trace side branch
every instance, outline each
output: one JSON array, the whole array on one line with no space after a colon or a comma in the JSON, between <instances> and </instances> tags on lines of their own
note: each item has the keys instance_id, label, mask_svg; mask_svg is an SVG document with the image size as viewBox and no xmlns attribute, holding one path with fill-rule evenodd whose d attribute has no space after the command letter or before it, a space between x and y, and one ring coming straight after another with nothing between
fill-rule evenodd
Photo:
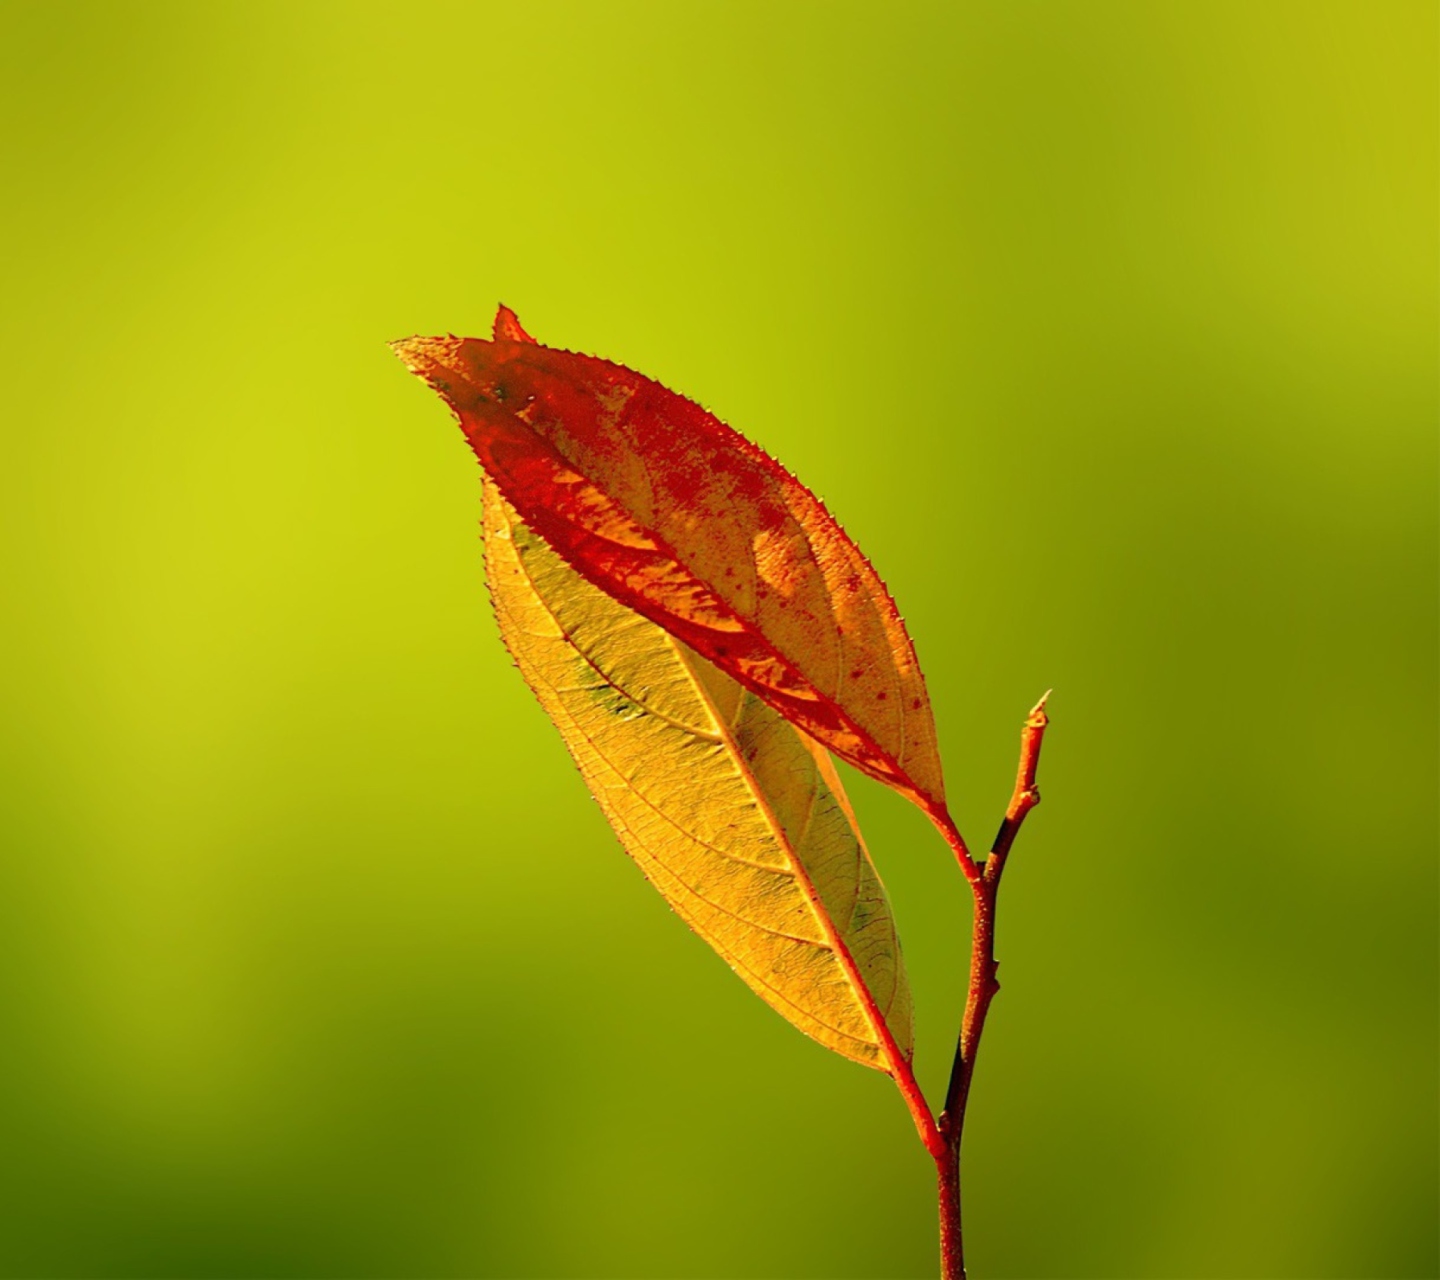
<instances>
[{"instance_id":1,"label":"side branch","mask_svg":"<svg viewBox=\"0 0 1440 1280\"><path fill-rule=\"evenodd\" d=\"M1051 691L1047 690L1029 714L1022 729L1020 758L1016 782L1011 800L996 836L984 870L986 882L997 883L1003 870L1004 861L1026 816L1040 801L1040 793L1036 784L1036 776L1041 748L1049 720L1045 707Z\"/></svg>"},{"instance_id":2,"label":"side branch","mask_svg":"<svg viewBox=\"0 0 1440 1280\"><path fill-rule=\"evenodd\" d=\"M1036 779L1040 751L1049 721L1045 708L1048 690L1028 715L1021 732L1021 752L1015 788L979 882L972 881L974 909L970 979L965 1012L944 1107L939 1122L941 1132L956 1150L959 1146L965 1108L978 1047L989 1005L999 988L994 947L995 914L999 883L1009 851L1027 814L1041 801Z\"/></svg>"},{"instance_id":3,"label":"side branch","mask_svg":"<svg viewBox=\"0 0 1440 1280\"><path fill-rule=\"evenodd\" d=\"M974 919L968 996L945 1102L937 1127L946 1154L935 1162L939 1177L942 1267L945 1280L964 1280L965 1275L961 1221L959 1154L965 1114L978 1049L990 1003L999 989L994 948L996 898L1006 858L1026 816L1040 801L1036 778L1040 752L1049 719L1045 710L1048 690L1029 714L1022 729L1020 759L1015 787L1007 810L983 869L972 862L961 841L956 853L970 883L974 900Z\"/></svg>"}]
</instances>

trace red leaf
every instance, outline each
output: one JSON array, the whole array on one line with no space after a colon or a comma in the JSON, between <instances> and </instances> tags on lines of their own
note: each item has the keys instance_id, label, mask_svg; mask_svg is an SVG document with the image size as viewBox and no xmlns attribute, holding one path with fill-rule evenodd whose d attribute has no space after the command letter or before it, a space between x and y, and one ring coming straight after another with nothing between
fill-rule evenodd
<instances>
[{"instance_id":1,"label":"red leaf","mask_svg":"<svg viewBox=\"0 0 1440 1280\"><path fill-rule=\"evenodd\" d=\"M393 344L398 354L450 404L481 464L525 522L585 578L695 649L845 760L910 797L933 816L944 812L943 784L931 709L912 643L879 575L816 497L772 458L698 405L625 366L536 344L504 306L495 317L494 338L416 337Z\"/></svg>"}]
</instances>

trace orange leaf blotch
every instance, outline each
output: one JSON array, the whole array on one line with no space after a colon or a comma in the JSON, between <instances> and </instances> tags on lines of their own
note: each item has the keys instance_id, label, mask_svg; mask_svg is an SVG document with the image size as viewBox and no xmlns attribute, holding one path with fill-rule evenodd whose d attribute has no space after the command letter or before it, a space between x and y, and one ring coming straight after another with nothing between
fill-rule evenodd
<instances>
[{"instance_id":1,"label":"orange leaf blotch","mask_svg":"<svg viewBox=\"0 0 1440 1280\"><path fill-rule=\"evenodd\" d=\"M414 338L393 345L403 360L451 405L476 456L518 514L582 576L689 645L843 758L932 811L944 811L943 783L931 710L914 649L882 580L819 500L775 460L695 403L623 365L534 343L509 308L499 308L492 339Z\"/></svg>"}]
</instances>

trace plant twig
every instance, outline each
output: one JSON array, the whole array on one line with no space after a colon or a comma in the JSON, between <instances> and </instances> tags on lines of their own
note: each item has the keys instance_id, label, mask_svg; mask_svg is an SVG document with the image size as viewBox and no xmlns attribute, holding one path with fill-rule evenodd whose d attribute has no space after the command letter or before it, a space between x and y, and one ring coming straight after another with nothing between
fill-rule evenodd
<instances>
[{"instance_id":1,"label":"plant twig","mask_svg":"<svg viewBox=\"0 0 1440 1280\"><path fill-rule=\"evenodd\" d=\"M999 989L994 944L996 898L1006 858L1026 816L1041 800L1035 779L1040 751L1049 721L1045 709L1048 690L1030 713L1022 729L1020 760L1015 787L1007 810L984 866L976 865L947 814L941 829L968 878L974 899L974 916L968 996L945 1102L938 1124L944 1150L935 1157L938 1183L943 1280L965 1280L960 1192L959 1160L964 1118L978 1049L990 1003Z\"/></svg>"}]
</instances>

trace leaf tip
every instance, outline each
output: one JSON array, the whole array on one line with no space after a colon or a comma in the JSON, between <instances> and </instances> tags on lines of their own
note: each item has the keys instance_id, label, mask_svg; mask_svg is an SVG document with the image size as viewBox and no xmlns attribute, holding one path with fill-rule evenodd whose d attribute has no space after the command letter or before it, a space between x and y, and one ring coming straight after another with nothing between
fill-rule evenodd
<instances>
[{"instance_id":1,"label":"leaf tip","mask_svg":"<svg viewBox=\"0 0 1440 1280\"><path fill-rule=\"evenodd\" d=\"M452 335L429 337L416 335L388 343L391 349L410 371L445 396L449 381L455 370L457 357L463 340Z\"/></svg>"},{"instance_id":2,"label":"leaf tip","mask_svg":"<svg viewBox=\"0 0 1440 1280\"><path fill-rule=\"evenodd\" d=\"M507 341L536 344L536 340L523 328L515 312L505 304L499 303L492 329L492 335L495 341Z\"/></svg>"}]
</instances>

